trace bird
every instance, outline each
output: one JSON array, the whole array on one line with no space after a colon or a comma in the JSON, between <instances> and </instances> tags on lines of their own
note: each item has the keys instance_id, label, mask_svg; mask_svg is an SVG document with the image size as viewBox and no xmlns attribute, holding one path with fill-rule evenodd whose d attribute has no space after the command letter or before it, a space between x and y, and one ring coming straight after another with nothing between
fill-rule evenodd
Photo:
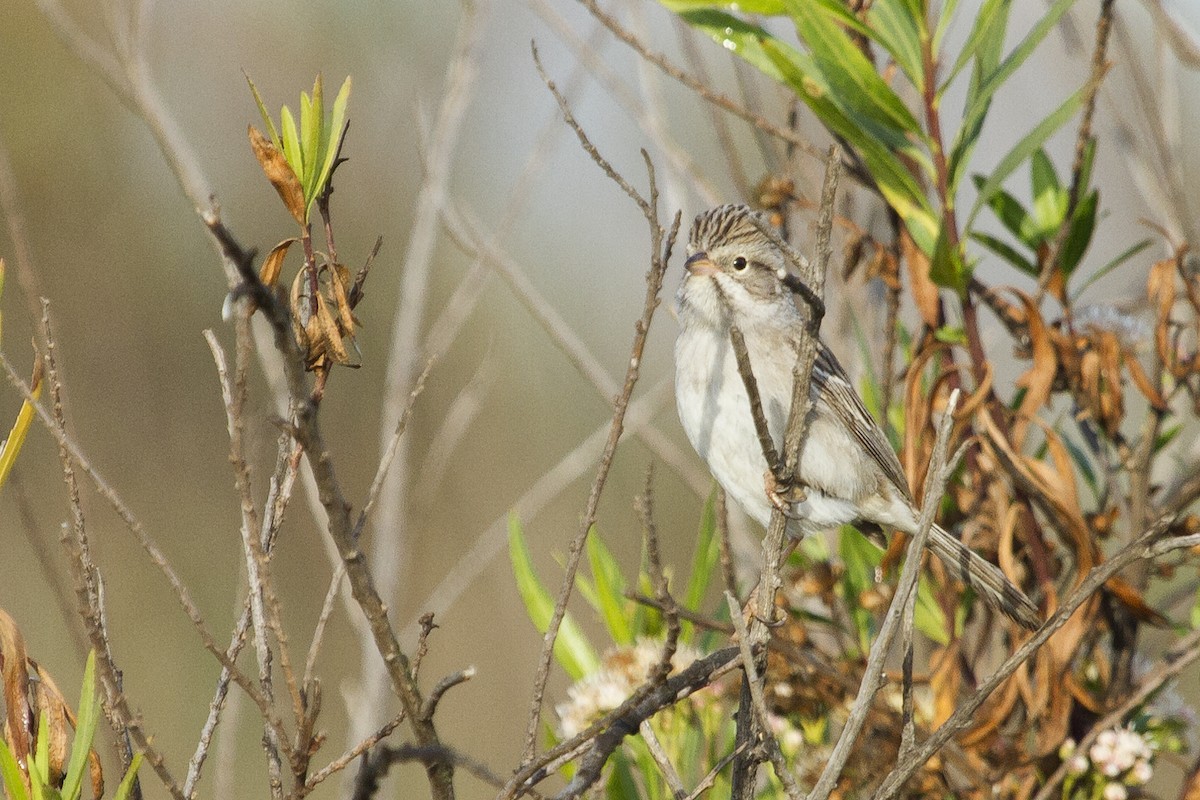
<instances>
[{"instance_id":1,"label":"bird","mask_svg":"<svg viewBox=\"0 0 1200 800\"><path fill-rule=\"evenodd\" d=\"M880 426L868 411L833 352L819 338L808 391L811 402L807 431L795 474L803 499L772 497L763 477L770 473L755 426L748 395L731 342L730 329L734 324L742 332L771 439L780 443L791 406L794 369L802 342L812 334L793 297L798 278L788 272L788 255L767 232L767 218L744 205L721 205L695 217L687 244L686 275L675 297L679 329L675 345L675 385L678 416L687 437L723 489L751 517L766 528L774 503L786 506L788 535L796 539L851 523L873 538L884 529L916 535L919 516L902 467ZM1041 624L1037 606L995 566L935 523L927 540L929 549L965 584L989 604L1028 630Z\"/></svg>"}]
</instances>

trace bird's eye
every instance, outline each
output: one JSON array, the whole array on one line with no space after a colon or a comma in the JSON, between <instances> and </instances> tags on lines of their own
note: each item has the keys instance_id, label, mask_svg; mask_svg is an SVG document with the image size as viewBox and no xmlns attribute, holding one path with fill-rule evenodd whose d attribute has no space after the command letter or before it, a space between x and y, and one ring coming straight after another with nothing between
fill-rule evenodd
<instances>
[{"instance_id":1,"label":"bird's eye","mask_svg":"<svg viewBox=\"0 0 1200 800\"><path fill-rule=\"evenodd\" d=\"M743 271L747 268L748 264L747 259L743 257L739 256L733 260L733 266L734 270L739 271Z\"/></svg>"}]
</instances>

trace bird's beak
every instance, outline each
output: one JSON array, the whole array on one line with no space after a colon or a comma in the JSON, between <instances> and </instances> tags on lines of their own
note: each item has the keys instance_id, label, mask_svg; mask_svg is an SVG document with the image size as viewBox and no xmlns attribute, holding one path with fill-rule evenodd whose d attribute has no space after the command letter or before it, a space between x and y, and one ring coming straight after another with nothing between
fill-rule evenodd
<instances>
[{"instance_id":1,"label":"bird's beak","mask_svg":"<svg viewBox=\"0 0 1200 800\"><path fill-rule=\"evenodd\" d=\"M706 252L700 251L687 258L684 265L690 274L701 277L714 275L718 271L716 265L710 261Z\"/></svg>"}]
</instances>

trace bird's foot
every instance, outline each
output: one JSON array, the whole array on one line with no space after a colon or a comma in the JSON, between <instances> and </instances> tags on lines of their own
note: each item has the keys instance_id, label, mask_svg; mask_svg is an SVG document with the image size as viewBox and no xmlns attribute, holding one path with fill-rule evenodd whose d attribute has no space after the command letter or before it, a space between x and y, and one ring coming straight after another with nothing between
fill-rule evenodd
<instances>
[{"instance_id":1,"label":"bird's foot","mask_svg":"<svg viewBox=\"0 0 1200 800\"><path fill-rule=\"evenodd\" d=\"M791 507L807 499L807 493L803 484L794 481L782 479L775 475L773 471L769 469L764 473L764 486L767 497L772 506L789 519L799 519Z\"/></svg>"}]
</instances>

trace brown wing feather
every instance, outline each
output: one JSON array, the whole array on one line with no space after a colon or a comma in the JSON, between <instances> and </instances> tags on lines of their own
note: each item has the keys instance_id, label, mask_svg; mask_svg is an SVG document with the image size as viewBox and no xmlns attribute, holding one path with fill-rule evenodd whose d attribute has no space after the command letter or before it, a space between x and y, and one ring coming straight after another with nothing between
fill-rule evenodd
<instances>
[{"instance_id":1,"label":"brown wing feather","mask_svg":"<svg viewBox=\"0 0 1200 800\"><path fill-rule=\"evenodd\" d=\"M819 342L817 354L813 370L813 380L823 382L826 403L877 464L888 479L907 499L912 500L907 481L900 463L882 430L867 410L837 359L823 342Z\"/></svg>"}]
</instances>

